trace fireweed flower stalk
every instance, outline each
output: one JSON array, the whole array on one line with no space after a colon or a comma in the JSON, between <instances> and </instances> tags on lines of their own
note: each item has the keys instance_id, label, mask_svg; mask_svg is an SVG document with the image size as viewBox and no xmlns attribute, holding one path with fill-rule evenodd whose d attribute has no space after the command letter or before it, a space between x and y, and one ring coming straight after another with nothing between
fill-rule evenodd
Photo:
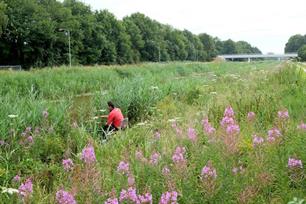
<instances>
[{"instance_id":1,"label":"fireweed flower stalk","mask_svg":"<svg viewBox=\"0 0 306 204\"><path fill-rule=\"evenodd\" d=\"M278 118L281 120L285 120L289 119L289 115L288 110L284 110L282 111L278 111Z\"/></svg>"},{"instance_id":2,"label":"fireweed flower stalk","mask_svg":"<svg viewBox=\"0 0 306 204\"><path fill-rule=\"evenodd\" d=\"M267 141L272 143L273 142L277 140L281 135L281 134L280 130L274 127L275 128L270 129L268 132L268 136Z\"/></svg>"},{"instance_id":3,"label":"fireweed flower stalk","mask_svg":"<svg viewBox=\"0 0 306 204\"><path fill-rule=\"evenodd\" d=\"M177 147L176 148L174 154L173 153L172 159L174 163L179 165L184 164L186 164L186 160L184 156L184 155L186 152L186 151L185 147L179 147L181 146Z\"/></svg>"},{"instance_id":4,"label":"fireweed flower stalk","mask_svg":"<svg viewBox=\"0 0 306 204\"><path fill-rule=\"evenodd\" d=\"M33 185L31 179L27 179L24 183L22 183L18 189L19 193L19 194L22 198L26 200L29 199L29 198L33 192Z\"/></svg>"},{"instance_id":5,"label":"fireweed flower stalk","mask_svg":"<svg viewBox=\"0 0 306 204\"><path fill-rule=\"evenodd\" d=\"M153 152L150 158L149 164L150 163L152 165L156 166L157 165L160 158L160 153L158 152Z\"/></svg>"},{"instance_id":6,"label":"fireweed flower stalk","mask_svg":"<svg viewBox=\"0 0 306 204\"><path fill-rule=\"evenodd\" d=\"M213 135L214 134L216 130L209 122L207 118L206 118L202 120L203 129L204 133L208 135L209 136Z\"/></svg>"},{"instance_id":7,"label":"fireweed flower stalk","mask_svg":"<svg viewBox=\"0 0 306 204\"><path fill-rule=\"evenodd\" d=\"M159 204L175 204L179 203L177 201L178 193L175 191L171 191L173 192L167 192L163 193L160 199Z\"/></svg>"},{"instance_id":8,"label":"fireweed flower stalk","mask_svg":"<svg viewBox=\"0 0 306 204\"><path fill-rule=\"evenodd\" d=\"M178 127L176 122L174 121L172 124L172 128L174 128L176 132L177 136L182 136L183 131Z\"/></svg>"},{"instance_id":9,"label":"fireweed flower stalk","mask_svg":"<svg viewBox=\"0 0 306 204\"><path fill-rule=\"evenodd\" d=\"M120 173L128 175L129 173L129 163L128 162L120 161L119 165L118 163L117 171Z\"/></svg>"},{"instance_id":10,"label":"fireweed flower stalk","mask_svg":"<svg viewBox=\"0 0 306 204\"><path fill-rule=\"evenodd\" d=\"M56 197L56 202L59 204L76 204L77 202L75 200L74 196L68 192L67 192L63 190L59 190L58 192L57 190Z\"/></svg>"},{"instance_id":11,"label":"fireweed flower stalk","mask_svg":"<svg viewBox=\"0 0 306 204\"><path fill-rule=\"evenodd\" d=\"M143 195L138 195L138 203L143 204L151 204L153 203L152 194L150 193L146 193Z\"/></svg>"},{"instance_id":12,"label":"fireweed flower stalk","mask_svg":"<svg viewBox=\"0 0 306 204\"><path fill-rule=\"evenodd\" d=\"M289 158L288 161L288 168L293 169L298 169L298 168L302 169L303 167L302 161L297 159L291 158Z\"/></svg>"},{"instance_id":13,"label":"fireweed flower stalk","mask_svg":"<svg viewBox=\"0 0 306 204\"><path fill-rule=\"evenodd\" d=\"M300 123L302 124L298 125L298 129L305 131L306 131L306 124L302 122Z\"/></svg>"},{"instance_id":14,"label":"fireweed flower stalk","mask_svg":"<svg viewBox=\"0 0 306 204\"><path fill-rule=\"evenodd\" d=\"M196 130L192 128L188 128L188 138L194 143L197 141L197 137Z\"/></svg>"},{"instance_id":15,"label":"fireweed flower stalk","mask_svg":"<svg viewBox=\"0 0 306 204\"><path fill-rule=\"evenodd\" d=\"M103 203L106 204L119 204L118 198L109 198Z\"/></svg>"},{"instance_id":16,"label":"fireweed flower stalk","mask_svg":"<svg viewBox=\"0 0 306 204\"><path fill-rule=\"evenodd\" d=\"M257 115L253 112L249 112L247 116L247 120L250 122L254 121L256 116Z\"/></svg>"},{"instance_id":17,"label":"fireweed flower stalk","mask_svg":"<svg viewBox=\"0 0 306 204\"><path fill-rule=\"evenodd\" d=\"M120 192L120 197L119 199L120 203L124 201L131 201L135 203L139 203L137 193L136 194L136 189L132 187L129 187L128 190L122 189L121 194Z\"/></svg>"},{"instance_id":18,"label":"fireweed flower stalk","mask_svg":"<svg viewBox=\"0 0 306 204\"><path fill-rule=\"evenodd\" d=\"M93 164L96 160L95 152L93 146L91 145L87 145L87 147L85 147L82 151L81 160L82 160L87 164Z\"/></svg>"},{"instance_id":19,"label":"fireweed flower stalk","mask_svg":"<svg viewBox=\"0 0 306 204\"><path fill-rule=\"evenodd\" d=\"M211 162L212 161L208 161L208 162L203 168L201 172L201 181L202 187L206 195L206 196L210 197L214 194L216 186L216 182L217 174L216 170L213 166Z\"/></svg>"},{"instance_id":20,"label":"fireweed flower stalk","mask_svg":"<svg viewBox=\"0 0 306 204\"><path fill-rule=\"evenodd\" d=\"M70 159L63 160L62 163L64 170L67 172L72 170L74 165L72 160L69 158Z\"/></svg>"},{"instance_id":21,"label":"fireweed flower stalk","mask_svg":"<svg viewBox=\"0 0 306 204\"><path fill-rule=\"evenodd\" d=\"M256 135L253 135L253 146L254 148L260 146L263 142L264 144L264 138L261 137Z\"/></svg>"}]
</instances>

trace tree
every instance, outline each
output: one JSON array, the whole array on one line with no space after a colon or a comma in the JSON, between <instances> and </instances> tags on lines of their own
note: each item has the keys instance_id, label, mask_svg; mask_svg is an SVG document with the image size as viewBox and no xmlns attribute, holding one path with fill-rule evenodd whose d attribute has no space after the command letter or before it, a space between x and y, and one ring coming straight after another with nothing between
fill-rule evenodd
<instances>
[{"instance_id":1,"label":"tree","mask_svg":"<svg viewBox=\"0 0 306 204\"><path fill-rule=\"evenodd\" d=\"M199 35L199 40L200 38L202 45L203 43L203 48L207 54L207 58L206 59L207 61L211 61L215 56L216 58L217 52L214 40L213 39L211 36L205 33Z\"/></svg>"},{"instance_id":2,"label":"tree","mask_svg":"<svg viewBox=\"0 0 306 204\"><path fill-rule=\"evenodd\" d=\"M304 36L303 36L299 34L291 36L285 46L285 53L296 52L305 44L306 44L306 35Z\"/></svg>"},{"instance_id":3,"label":"tree","mask_svg":"<svg viewBox=\"0 0 306 204\"><path fill-rule=\"evenodd\" d=\"M223 42L223 47L221 53L224 54L237 54L236 45L235 47L235 42L230 39Z\"/></svg>"},{"instance_id":4,"label":"tree","mask_svg":"<svg viewBox=\"0 0 306 204\"><path fill-rule=\"evenodd\" d=\"M7 24L8 18L6 14L6 7L7 7L5 3L4 2L0 2L0 37Z\"/></svg>"},{"instance_id":5,"label":"tree","mask_svg":"<svg viewBox=\"0 0 306 204\"><path fill-rule=\"evenodd\" d=\"M306 61L306 45L304 45L300 48L299 48L298 52L298 56L301 60L302 61Z\"/></svg>"}]
</instances>

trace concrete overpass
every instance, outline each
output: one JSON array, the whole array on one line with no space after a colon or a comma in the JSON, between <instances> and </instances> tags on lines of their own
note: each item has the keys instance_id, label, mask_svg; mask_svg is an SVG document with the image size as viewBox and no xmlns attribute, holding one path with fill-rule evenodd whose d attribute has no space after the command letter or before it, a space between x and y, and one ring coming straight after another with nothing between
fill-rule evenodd
<instances>
[{"instance_id":1,"label":"concrete overpass","mask_svg":"<svg viewBox=\"0 0 306 204\"><path fill-rule=\"evenodd\" d=\"M234 61L236 59L247 59L249 63L251 60L252 59L276 59L280 61L281 60L285 60L290 58L294 58L298 57L298 54L296 53L288 53L284 54L235 54L219 55L218 57L226 60L230 60Z\"/></svg>"}]
</instances>

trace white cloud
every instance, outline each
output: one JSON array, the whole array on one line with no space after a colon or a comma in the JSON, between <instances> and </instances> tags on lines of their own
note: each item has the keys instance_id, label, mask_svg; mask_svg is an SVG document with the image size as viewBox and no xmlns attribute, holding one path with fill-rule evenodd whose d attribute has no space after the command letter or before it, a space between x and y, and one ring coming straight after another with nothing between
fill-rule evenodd
<instances>
[{"instance_id":1,"label":"white cloud","mask_svg":"<svg viewBox=\"0 0 306 204\"><path fill-rule=\"evenodd\" d=\"M135 12L140 12L162 23L169 24L180 29L187 29L197 34L203 32L216 36L224 40L230 38L234 40L245 40L258 47L264 52L269 52L282 53L286 42L291 35L299 33L306 34L305 24L306 20L306 0L209 0L117 0L82 0L87 4L91 5L93 10L107 9L114 14L120 19Z\"/></svg>"}]
</instances>

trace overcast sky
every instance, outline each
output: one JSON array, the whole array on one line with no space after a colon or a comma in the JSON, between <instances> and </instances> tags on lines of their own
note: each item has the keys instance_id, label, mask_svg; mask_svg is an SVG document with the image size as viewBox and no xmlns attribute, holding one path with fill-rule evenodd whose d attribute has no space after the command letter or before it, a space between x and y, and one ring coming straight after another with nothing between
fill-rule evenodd
<instances>
[{"instance_id":1,"label":"overcast sky","mask_svg":"<svg viewBox=\"0 0 306 204\"><path fill-rule=\"evenodd\" d=\"M176 28L189 30L196 34L205 32L213 36L216 36L223 40L231 38L236 41L240 40L244 40L259 48L264 53L270 52L279 53L283 53L285 44L290 36L294 34L306 34L306 0L81 0L91 6L93 10L107 9L114 14L118 19L136 12L140 12L162 23L171 25Z\"/></svg>"}]
</instances>

